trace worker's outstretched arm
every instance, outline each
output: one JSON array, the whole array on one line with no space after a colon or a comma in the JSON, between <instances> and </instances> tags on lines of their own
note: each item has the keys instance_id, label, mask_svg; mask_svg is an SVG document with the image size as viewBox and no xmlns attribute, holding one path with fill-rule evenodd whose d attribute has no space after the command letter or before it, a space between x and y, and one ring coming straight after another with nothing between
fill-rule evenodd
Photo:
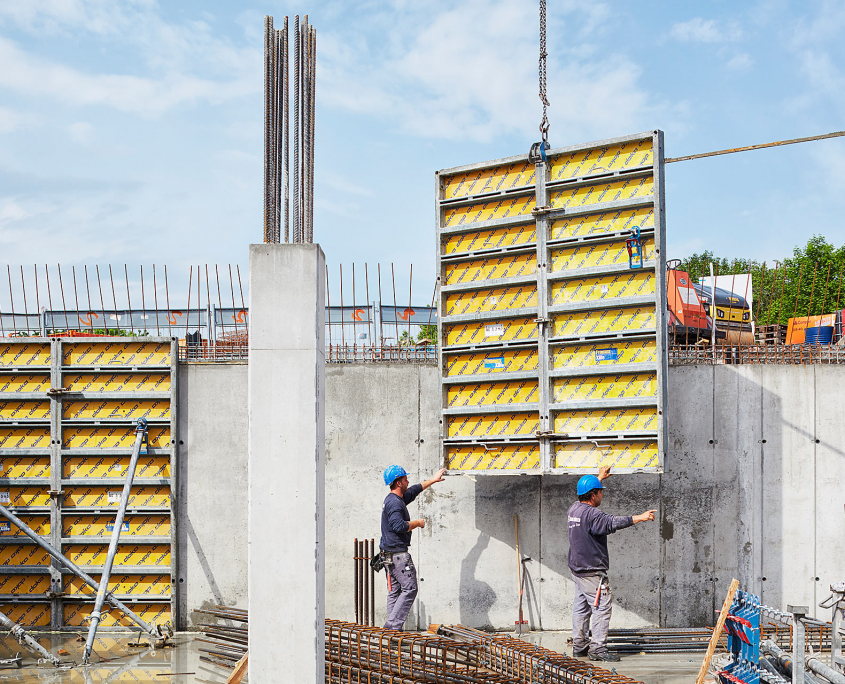
<instances>
[{"instance_id":1,"label":"worker's outstretched arm","mask_svg":"<svg viewBox=\"0 0 845 684\"><path fill-rule=\"evenodd\" d=\"M441 468L431 479L425 481L421 483L424 490L436 483L444 481L444 474L446 470L445 468Z\"/></svg>"},{"instance_id":2,"label":"worker's outstretched arm","mask_svg":"<svg viewBox=\"0 0 845 684\"><path fill-rule=\"evenodd\" d=\"M633 523L636 524L642 522L655 520L655 514L657 511L657 509L653 509L645 512L641 514L632 516Z\"/></svg>"}]
</instances>

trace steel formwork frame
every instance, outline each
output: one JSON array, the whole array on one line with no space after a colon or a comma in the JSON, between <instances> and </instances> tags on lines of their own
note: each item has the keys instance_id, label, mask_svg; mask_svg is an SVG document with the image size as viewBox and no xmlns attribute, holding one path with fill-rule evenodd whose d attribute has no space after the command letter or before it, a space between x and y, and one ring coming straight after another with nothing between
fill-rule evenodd
<instances>
[{"instance_id":1,"label":"steel formwork frame","mask_svg":"<svg viewBox=\"0 0 845 684\"><path fill-rule=\"evenodd\" d=\"M17 516L48 515L50 522L49 544L67 556L70 545L108 544L107 536L65 536L64 517L75 515L114 515L116 508L106 505L63 507L63 499L69 487L92 487L123 488L123 477L65 477L64 467L66 458L93 456L102 458L128 456L132 449L65 448L65 431L77 426L99 429L134 427L137 418L67 419L63 411L63 403L75 401L168 401L168 418L147 418L151 428L165 428L170 432L169 448L148 447L147 455L167 457L170 477L136 477L133 487L167 487L169 503L166 507L156 506L128 507L129 515L162 515L169 518L169 536L125 535L119 545L144 544L169 547L170 562L167 572L170 577L169 598L114 593L130 607L165 604L170 606L170 623L178 625L177 506L178 478L177 460L178 422L178 340L174 337L29 337L0 339L0 379L22 373L49 375L50 390L34 392L4 392L0 381L0 410L7 401L49 401L49 420L9 421L0 411L0 428L26 428L49 423L50 443L48 448L0 448L0 461L18 457L49 456L50 477L0 477L0 488L18 487L49 488L49 507L7 505ZM94 594L67 597L64 581L74 576L55 559L50 559L50 567L36 565L2 566L3 574L24 575L49 574L51 590L41 598L34 595L0 594L0 604L49 604L51 609L50 630L78 630L83 626L65 624L65 606L94 603ZM75 346L86 345L156 345L167 350L167 364L65 364L65 353ZM169 376L169 389L165 392L101 392L69 391L63 383L67 376L80 372L118 375L156 373ZM24 345L49 347L50 366L17 366L3 363L2 350ZM151 566L115 565L115 575L161 575ZM23 537L0 537L0 549L10 545L34 543ZM79 562L80 567L90 574L99 574L99 568ZM127 627L100 626L100 631L123 630Z\"/></svg>"},{"instance_id":2,"label":"steel formwork frame","mask_svg":"<svg viewBox=\"0 0 845 684\"><path fill-rule=\"evenodd\" d=\"M459 191L470 174L508 177L507 169L530 162L527 154L438 171L435 176L435 225L437 237L437 296L441 406L441 462L449 468L449 449L465 448L475 459L474 449L484 448L477 462L481 464L489 451L539 449L537 467L460 468L461 472L480 474L557 474L586 472L589 468L558 464L557 449L566 446L600 452L590 463L601 462L606 451L621 447L622 453L654 443L656 454L644 465L614 467L614 472L662 472L666 441L664 410L667 387L668 344L665 316L667 297L665 282L665 196L663 131L651 131L547 151L545 160L536 161L532 180L501 189L488 190L489 180L476 195L470 190L453 198L445 195L450 181L460 177ZM594 245L625 245L630 221L614 230L562 238L551 235L555 220L574 217L597 217L624 212L651 212L654 225L641 229L642 240L651 250L641 270L630 269L629 264L598 265L554 271L554 256L559 250ZM654 399L630 398L563 402L554 400L554 379L584 378L589 374L605 377L622 373L654 375ZM635 296L611 296L595 301L553 302L554 289L576 280L614 278L626 273L643 274L653 282L653 292ZM619 364L609 367L555 369L555 351L599 346L635 343L654 347L649 363ZM567 411L622 411L653 410L654 425L644 429L575 431L577 434L555 432L555 415ZM553 179L551 170L568 155L605 151L648 142L651 146L650 162L610 171L595 164L585 174ZM638 311L637 307L654 307L649 322L629 330L566 335L553 332L558 317L571 313L588 317L612 311ZM503 384L528 382L537 379L536 401L450 407L449 390L469 383ZM500 437L456 437L450 433L450 421L462 416L489 417L512 415L519 418L536 412L537 420L534 433ZM501 354L495 361L503 368L505 352L537 348L536 369L450 376L449 361L461 353L482 355ZM450 341L450 332L460 325L490 326L503 325L525 325L530 319L537 333L502 342ZM578 206L556 206L555 199L567 191L588 196L595 190L626 182L652 183L652 192L606 201L588 202ZM533 273L483 279L484 260L511 256L531 253L537 258ZM496 310L502 292L527 286L536 287L536 304ZM446 302L451 295L475 292L485 296L478 311L451 315ZM449 283L450 269L457 263L482 263L468 283ZM472 234L489 236L477 249L473 238L468 249L446 253L450 239ZM492 235L520 229L520 241L489 246ZM449 225L446 213L464 211L457 225ZM502 217L484 217L495 214L495 202L509 207ZM483 304L493 299L493 310L481 311ZM469 220L469 208L478 209L476 220ZM523 239L532 226L535 233L527 240Z\"/></svg>"}]
</instances>

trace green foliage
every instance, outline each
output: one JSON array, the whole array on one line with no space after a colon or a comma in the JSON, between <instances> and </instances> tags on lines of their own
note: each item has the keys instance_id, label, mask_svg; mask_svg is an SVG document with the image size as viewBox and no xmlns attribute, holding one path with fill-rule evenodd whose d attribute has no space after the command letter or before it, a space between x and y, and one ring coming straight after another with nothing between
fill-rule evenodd
<instances>
[{"instance_id":1,"label":"green foliage","mask_svg":"<svg viewBox=\"0 0 845 684\"><path fill-rule=\"evenodd\" d=\"M417 337L417 342L419 342L426 339L431 341L433 343L437 343L437 324L427 324L425 325L421 325L419 333Z\"/></svg>"}]
</instances>

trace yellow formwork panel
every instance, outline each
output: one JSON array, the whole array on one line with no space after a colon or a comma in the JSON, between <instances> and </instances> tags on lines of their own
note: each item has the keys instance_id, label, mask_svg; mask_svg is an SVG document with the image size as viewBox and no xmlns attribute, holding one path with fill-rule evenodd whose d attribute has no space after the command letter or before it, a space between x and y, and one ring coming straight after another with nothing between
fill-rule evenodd
<instances>
[{"instance_id":1,"label":"yellow formwork panel","mask_svg":"<svg viewBox=\"0 0 845 684\"><path fill-rule=\"evenodd\" d=\"M492 220L524 216L530 216L532 211L536 204L533 192L532 194L478 202L470 205L444 209L444 215L443 228L447 228Z\"/></svg>"},{"instance_id":2,"label":"yellow formwork panel","mask_svg":"<svg viewBox=\"0 0 845 684\"><path fill-rule=\"evenodd\" d=\"M48 515L35 516L19 515L19 518L40 536L49 536L51 529L50 519ZM16 537L20 538L26 536L18 527L7 520L0 520L0 539L5 538Z\"/></svg>"},{"instance_id":3,"label":"yellow formwork panel","mask_svg":"<svg viewBox=\"0 0 845 684\"><path fill-rule=\"evenodd\" d=\"M512 341L533 340L538 339L538 326L533 317L509 319L494 321L474 321L457 324L446 325L446 345L450 346Z\"/></svg>"},{"instance_id":4,"label":"yellow formwork panel","mask_svg":"<svg viewBox=\"0 0 845 684\"><path fill-rule=\"evenodd\" d=\"M0 594L20 596L35 595L39 595L43 598L44 594L51 591L51 583L50 576L43 574L33 575L11 574L0 574Z\"/></svg>"},{"instance_id":5,"label":"yellow formwork panel","mask_svg":"<svg viewBox=\"0 0 845 684\"><path fill-rule=\"evenodd\" d=\"M135 420L139 418L152 419L170 419L170 400L110 400L105 399L94 401L63 401L63 419L103 420L112 419Z\"/></svg>"},{"instance_id":6,"label":"yellow formwork panel","mask_svg":"<svg viewBox=\"0 0 845 684\"><path fill-rule=\"evenodd\" d=\"M467 385L457 385L449 386L447 390L447 407L452 408L472 406L484 406L529 403L538 402L538 383L536 379L507 382L475 383Z\"/></svg>"},{"instance_id":7,"label":"yellow formwork panel","mask_svg":"<svg viewBox=\"0 0 845 684\"><path fill-rule=\"evenodd\" d=\"M0 421L50 420L50 404L49 400L16 400L8 401L0 400Z\"/></svg>"},{"instance_id":8,"label":"yellow formwork panel","mask_svg":"<svg viewBox=\"0 0 845 684\"><path fill-rule=\"evenodd\" d=\"M170 373L64 373L63 380L63 385L68 391L75 392L170 392Z\"/></svg>"},{"instance_id":9,"label":"yellow formwork panel","mask_svg":"<svg viewBox=\"0 0 845 684\"><path fill-rule=\"evenodd\" d=\"M589 334L612 333L621 333L633 331L655 329L655 310L653 306L642 306L640 307L624 307L556 314L553 318L553 337L561 337L568 336L575 337Z\"/></svg>"},{"instance_id":10,"label":"yellow formwork panel","mask_svg":"<svg viewBox=\"0 0 845 684\"><path fill-rule=\"evenodd\" d=\"M109 449L132 449L136 438L135 429L131 426L64 426L62 437L62 446L66 449L96 448ZM170 448L170 426L165 426L149 427L148 432L149 446L153 448Z\"/></svg>"},{"instance_id":11,"label":"yellow formwork panel","mask_svg":"<svg viewBox=\"0 0 845 684\"><path fill-rule=\"evenodd\" d=\"M49 373L36 373L20 374L15 373L6 375L0 375L0 394L6 402L12 400L11 395L17 393L46 392L51 388L51 379Z\"/></svg>"},{"instance_id":12,"label":"yellow formwork panel","mask_svg":"<svg viewBox=\"0 0 845 684\"><path fill-rule=\"evenodd\" d=\"M126 544L120 543L117 549L114 560L114 566L146 566L162 568L170 568L170 544ZM64 554L74 563L81 566L102 566L107 558L108 544L87 544L83 545L73 544L64 547Z\"/></svg>"},{"instance_id":13,"label":"yellow formwork panel","mask_svg":"<svg viewBox=\"0 0 845 684\"><path fill-rule=\"evenodd\" d=\"M97 486L82 486L68 487L64 488L63 504L64 508L83 507L100 507L113 506L117 508L119 504L122 487L120 482L116 482L113 487ZM162 486L136 486L132 488L127 507L170 507L170 488L166 485Z\"/></svg>"},{"instance_id":14,"label":"yellow formwork panel","mask_svg":"<svg viewBox=\"0 0 845 684\"><path fill-rule=\"evenodd\" d=\"M64 457L63 468L63 478L74 478L95 477L100 478L111 477L125 479L130 459L129 456L86 455L82 456ZM170 457L165 455L158 455L140 454L135 473L135 478L170 477Z\"/></svg>"},{"instance_id":15,"label":"yellow formwork panel","mask_svg":"<svg viewBox=\"0 0 845 684\"><path fill-rule=\"evenodd\" d=\"M587 186L568 187L564 189L550 192L550 205L552 209L572 209L602 203L642 198L652 195L654 191L654 182L651 176L642 177L598 183Z\"/></svg>"},{"instance_id":16,"label":"yellow formwork panel","mask_svg":"<svg viewBox=\"0 0 845 684\"><path fill-rule=\"evenodd\" d=\"M471 445L447 445L445 458L447 468L454 471L489 470L532 470L541 468L541 456L539 446L535 444L500 445L498 446L475 444Z\"/></svg>"},{"instance_id":17,"label":"yellow formwork panel","mask_svg":"<svg viewBox=\"0 0 845 684\"><path fill-rule=\"evenodd\" d=\"M26 342L12 342L2 341L0 345L0 368L38 367L48 369L51 364L51 351L50 344L42 344Z\"/></svg>"},{"instance_id":18,"label":"yellow formwork panel","mask_svg":"<svg viewBox=\"0 0 845 684\"><path fill-rule=\"evenodd\" d=\"M32 487L4 486L0 486L0 504L12 507L23 507L46 506L50 506L50 498L48 488Z\"/></svg>"},{"instance_id":19,"label":"yellow formwork panel","mask_svg":"<svg viewBox=\"0 0 845 684\"><path fill-rule=\"evenodd\" d=\"M24 478L49 477L50 473L50 456L8 456L0 457L0 477L11 478Z\"/></svg>"},{"instance_id":20,"label":"yellow formwork panel","mask_svg":"<svg viewBox=\"0 0 845 684\"><path fill-rule=\"evenodd\" d=\"M552 390L553 402L582 401L595 401L619 399L651 398L657 396L656 373L623 373L623 374L603 376L583 376L556 378L552 378Z\"/></svg>"},{"instance_id":21,"label":"yellow formwork panel","mask_svg":"<svg viewBox=\"0 0 845 684\"><path fill-rule=\"evenodd\" d=\"M4 567L27 566L49 566L51 557L48 553L39 547L33 544L17 544L11 545L0 546L0 566Z\"/></svg>"},{"instance_id":22,"label":"yellow formwork panel","mask_svg":"<svg viewBox=\"0 0 845 684\"><path fill-rule=\"evenodd\" d=\"M123 575L118 574L109 576L108 592L118 595L124 595L154 597L171 597L171 579L169 574L141 574ZM89 596L93 598L97 592L80 579L71 575L64 577L64 591L71 596ZM95 574L91 577L99 583L102 575Z\"/></svg>"},{"instance_id":23,"label":"yellow formwork panel","mask_svg":"<svg viewBox=\"0 0 845 684\"><path fill-rule=\"evenodd\" d=\"M574 152L551 158L550 181L566 180L600 174L616 172L640 167L653 165L652 138Z\"/></svg>"},{"instance_id":24,"label":"yellow formwork panel","mask_svg":"<svg viewBox=\"0 0 845 684\"><path fill-rule=\"evenodd\" d=\"M113 531L114 525L114 515L69 515L65 514L63 518L63 537L99 537L109 539ZM163 538L170 538L171 524L170 516L166 514L138 515L130 515L125 516L123 529L121 533L121 539L137 536L159 536Z\"/></svg>"},{"instance_id":25,"label":"yellow formwork panel","mask_svg":"<svg viewBox=\"0 0 845 684\"><path fill-rule=\"evenodd\" d=\"M50 426L34 426L32 427L0 427L0 449L25 449L48 448L50 445Z\"/></svg>"},{"instance_id":26,"label":"yellow formwork panel","mask_svg":"<svg viewBox=\"0 0 845 684\"><path fill-rule=\"evenodd\" d=\"M474 170L443 177L444 199L445 200L492 192L502 192L520 187L534 184L535 176L535 165L526 160L505 165Z\"/></svg>"},{"instance_id":27,"label":"yellow formwork panel","mask_svg":"<svg viewBox=\"0 0 845 684\"><path fill-rule=\"evenodd\" d=\"M560 347L553 349L551 369L556 370L577 368L610 367L622 364L657 363L656 339L646 340L626 340Z\"/></svg>"},{"instance_id":28,"label":"yellow formwork panel","mask_svg":"<svg viewBox=\"0 0 845 684\"><path fill-rule=\"evenodd\" d=\"M499 255L477 260L446 264L444 269L445 273L445 284L450 285L472 283L481 283L485 281L500 278L524 276L536 273L537 267L536 253L523 254Z\"/></svg>"},{"instance_id":29,"label":"yellow formwork panel","mask_svg":"<svg viewBox=\"0 0 845 684\"><path fill-rule=\"evenodd\" d=\"M539 428L539 414L535 412L520 412L509 414L498 414L446 416L446 438L473 437L494 437L533 436Z\"/></svg>"},{"instance_id":30,"label":"yellow formwork panel","mask_svg":"<svg viewBox=\"0 0 845 684\"><path fill-rule=\"evenodd\" d=\"M446 316L469 314L533 307L537 306L537 295L536 284L496 288L486 290L461 292L448 295L445 302Z\"/></svg>"},{"instance_id":31,"label":"yellow formwork panel","mask_svg":"<svg viewBox=\"0 0 845 684\"><path fill-rule=\"evenodd\" d=\"M463 233L444 237L442 245L442 255L446 256L456 254L494 249L501 249L536 243L536 223L527 224L508 227Z\"/></svg>"},{"instance_id":32,"label":"yellow formwork panel","mask_svg":"<svg viewBox=\"0 0 845 684\"><path fill-rule=\"evenodd\" d=\"M655 467L658 463L658 450L656 441L636 441L632 442L599 443L598 446L590 442L576 442L564 443L555 445L554 455L555 467L573 469L585 469L593 472L600 467L606 465L618 468L638 468Z\"/></svg>"},{"instance_id":33,"label":"yellow formwork panel","mask_svg":"<svg viewBox=\"0 0 845 684\"><path fill-rule=\"evenodd\" d=\"M161 365L169 365L171 356L171 343L135 342L103 342L87 341L70 344L66 343L63 347L63 365L86 365L105 366L109 365L126 366Z\"/></svg>"},{"instance_id":34,"label":"yellow formwork panel","mask_svg":"<svg viewBox=\"0 0 845 684\"><path fill-rule=\"evenodd\" d=\"M631 208L619 209L591 214L581 214L552 220L550 227L550 240L596 236L630 230L635 226L639 226L641 231L654 228L654 211L653 207Z\"/></svg>"},{"instance_id":35,"label":"yellow formwork panel","mask_svg":"<svg viewBox=\"0 0 845 684\"><path fill-rule=\"evenodd\" d=\"M648 431L657 430L657 409L653 407L640 407L636 408L613 408L554 412L553 419L553 432L566 434L607 432Z\"/></svg>"},{"instance_id":36,"label":"yellow formwork panel","mask_svg":"<svg viewBox=\"0 0 845 684\"><path fill-rule=\"evenodd\" d=\"M552 305L558 305L581 302L598 302L617 298L651 296L655 295L655 274L651 271L639 269L616 274L601 276L588 276L562 281L552 282Z\"/></svg>"},{"instance_id":37,"label":"yellow formwork panel","mask_svg":"<svg viewBox=\"0 0 845 684\"><path fill-rule=\"evenodd\" d=\"M9 619L25 628L38 627L49 627L51 623L51 608L49 603L31 604L15 603L0 605L0 612L6 615Z\"/></svg>"},{"instance_id":38,"label":"yellow formwork panel","mask_svg":"<svg viewBox=\"0 0 845 684\"><path fill-rule=\"evenodd\" d=\"M170 603L153 604L133 603L131 607L133 612L146 622L150 624L163 624L171 619L171 608ZM88 626L90 615L93 609L93 603L74 603L66 602L63 607L63 625L69 627ZM118 610L105 605L103 609L100 626L107 627L124 627L136 629L136 625ZM117 680L109 677L107 681L149 681L150 671L146 667L135 671L140 677L136 680L128 669L125 673L127 678ZM114 675L113 668L109 674ZM106 681L106 677L102 681Z\"/></svg>"},{"instance_id":39,"label":"yellow formwork panel","mask_svg":"<svg viewBox=\"0 0 845 684\"><path fill-rule=\"evenodd\" d=\"M567 271L588 268L619 266L629 267L629 256L625 240L609 243L580 243L560 249L553 250L551 255L552 271ZM649 261L655 259L655 247L653 238L643 238L642 243L642 251L643 261Z\"/></svg>"},{"instance_id":40,"label":"yellow formwork panel","mask_svg":"<svg viewBox=\"0 0 845 684\"><path fill-rule=\"evenodd\" d=\"M538 353L536 348L526 348L522 349L500 350L493 352L476 352L452 355L448 355L445 360L444 377L453 377L467 375L536 371L538 367Z\"/></svg>"}]
</instances>

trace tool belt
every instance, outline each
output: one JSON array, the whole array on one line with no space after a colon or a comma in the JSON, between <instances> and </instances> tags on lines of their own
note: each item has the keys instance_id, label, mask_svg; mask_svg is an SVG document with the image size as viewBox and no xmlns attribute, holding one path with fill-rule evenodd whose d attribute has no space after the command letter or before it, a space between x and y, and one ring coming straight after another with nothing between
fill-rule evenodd
<instances>
[{"instance_id":1,"label":"tool belt","mask_svg":"<svg viewBox=\"0 0 845 684\"><path fill-rule=\"evenodd\" d=\"M370 561L371 568L377 572L379 572L386 566L393 566L393 555L399 553L407 553L405 552L393 552L380 550Z\"/></svg>"}]
</instances>

